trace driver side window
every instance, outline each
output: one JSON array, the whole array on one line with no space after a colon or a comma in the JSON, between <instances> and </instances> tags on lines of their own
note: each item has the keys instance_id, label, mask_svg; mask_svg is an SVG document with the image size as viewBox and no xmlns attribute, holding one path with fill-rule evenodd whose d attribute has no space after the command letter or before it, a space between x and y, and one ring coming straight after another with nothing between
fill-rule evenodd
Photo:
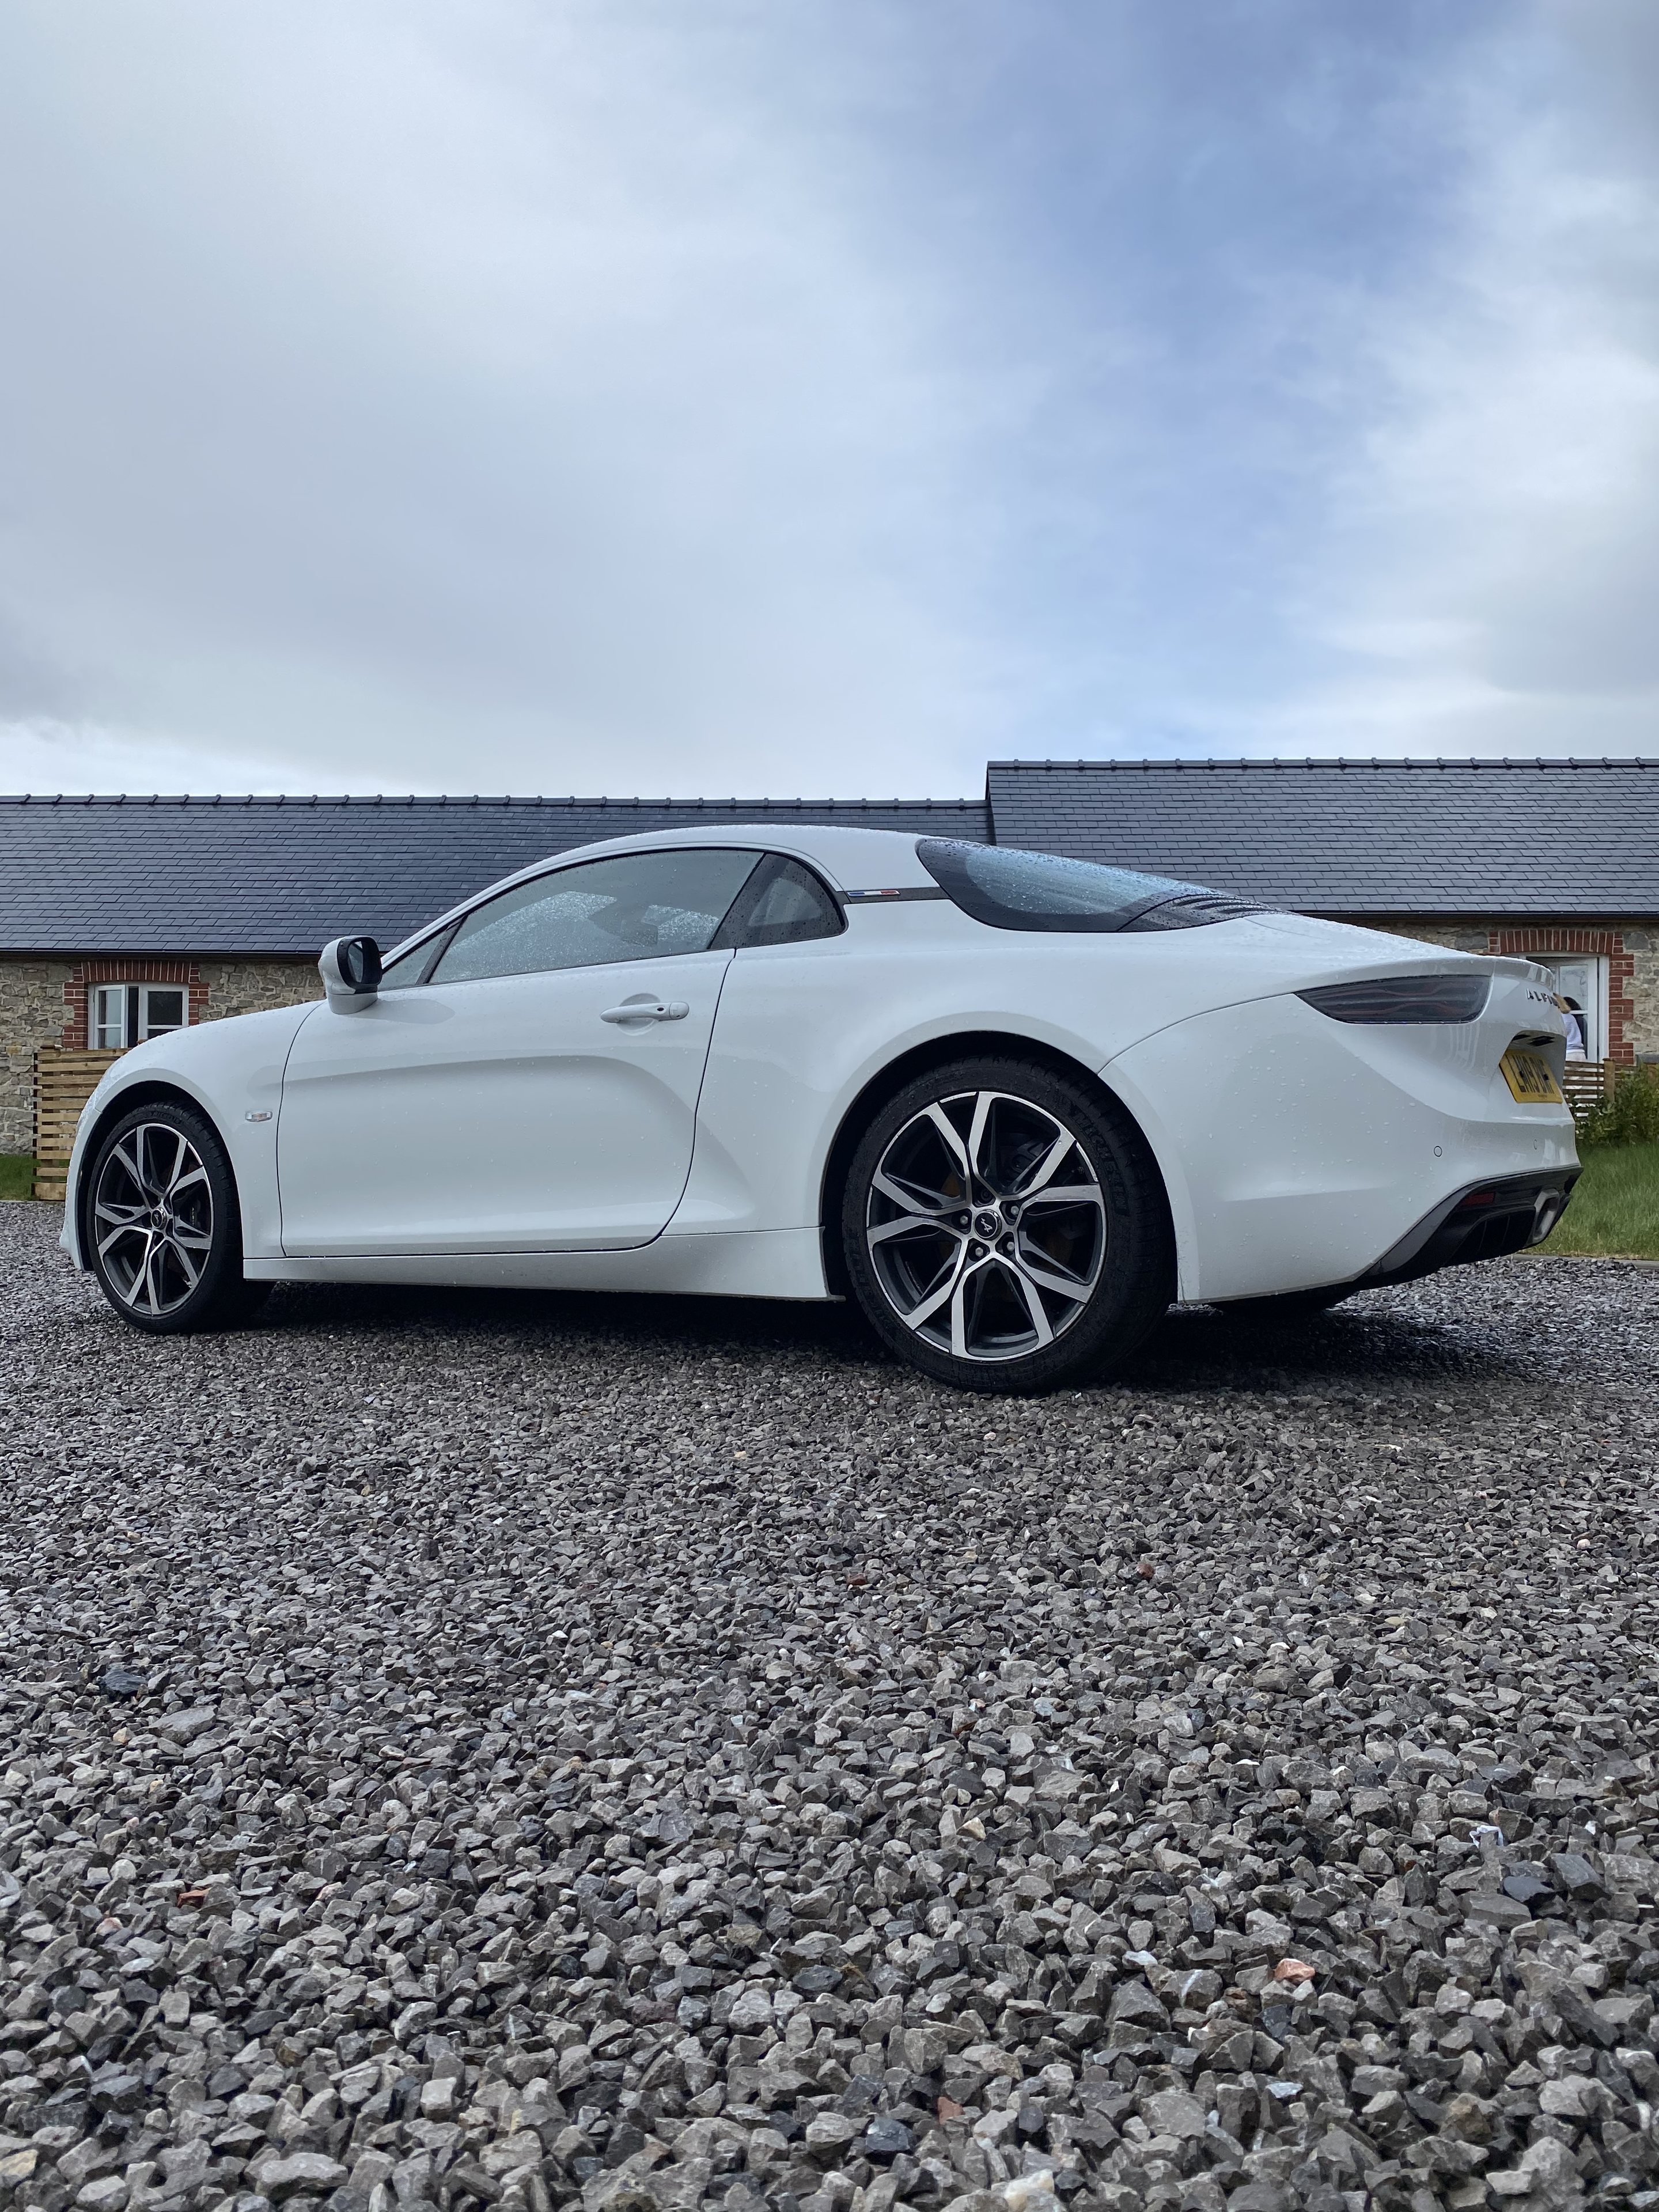
<instances>
[{"instance_id":1,"label":"driver side window","mask_svg":"<svg viewBox=\"0 0 1659 2212\"><path fill-rule=\"evenodd\" d=\"M429 977L434 984L610 963L706 951L757 861L756 853L715 848L625 854L577 866L520 884L477 908L461 921Z\"/></svg>"}]
</instances>

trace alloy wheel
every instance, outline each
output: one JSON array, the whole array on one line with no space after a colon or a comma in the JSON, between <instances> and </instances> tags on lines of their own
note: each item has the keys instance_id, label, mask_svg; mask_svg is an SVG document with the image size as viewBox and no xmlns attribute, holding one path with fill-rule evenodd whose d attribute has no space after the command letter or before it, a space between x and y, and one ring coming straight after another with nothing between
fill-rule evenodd
<instances>
[{"instance_id":1,"label":"alloy wheel","mask_svg":"<svg viewBox=\"0 0 1659 2212\"><path fill-rule=\"evenodd\" d=\"M141 1123L125 1132L104 1160L92 1201L93 1232L101 1273L118 1298L137 1315L158 1318L178 1310L195 1291L211 1252L214 1227L213 1198L206 1165L196 1147L180 1130L164 1122Z\"/></svg>"},{"instance_id":2,"label":"alloy wheel","mask_svg":"<svg viewBox=\"0 0 1659 2212\"><path fill-rule=\"evenodd\" d=\"M893 1311L922 1340L962 1360L997 1363L1026 1356L1061 1337L1085 1311L1099 1281L1107 1249L1107 1210L1097 1171L1077 1134L1051 1112L1013 1094L981 1089L932 1102L904 1125L886 1146L872 1180L865 1231L872 1269Z\"/></svg>"}]
</instances>

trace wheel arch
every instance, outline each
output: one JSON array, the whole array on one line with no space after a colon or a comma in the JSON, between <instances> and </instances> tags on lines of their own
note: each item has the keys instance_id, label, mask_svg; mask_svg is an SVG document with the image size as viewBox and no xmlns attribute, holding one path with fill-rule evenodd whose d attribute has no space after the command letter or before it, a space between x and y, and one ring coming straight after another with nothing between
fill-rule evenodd
<instances>
[{"instance_id":1,"label":"wheel arch","mask_svg":"<svg viewBox=\"0 0 1659 2212\"><path fill-rule=\"evenodd\" d=\"M839 1236L840 1216L854 1154L870 1120L906 1085L935 1067L981 1054L1012 1055L1036 1063L1079 1085L1125 1121L1144 1149L1170 1224L1171 1249L1176 1242L1169 1188L1156 1151L1131 1107L1096 1072L1064 1050L1017 1031L978 1030L948 1034L929 1040L895 1057L876 1072L847 1107L829 1148L820 1190L819 1227L826 1286L833 1296L846 1297L851 1291Z\"/></svg>"},{"instance_id":2,"label":"wheel arch","mask_svg":"<svg viewBox=\"0 0 1659 2212\"><path fill-rule=\"evenodd\" d=\"M214 1113L198 1097L179 1083L158 1078L137 1080L117 1091L100 1109L81 1144L74 1201L74 1224L77 1260L83 1267L88 1265L87 1210L91 1194L90 1170L108 1129L137 1106L166 1104L184 1108L204 1121L218 1143L225 1157L240 1221L241 1199L234 1156Z\"/></svg>"}]
</instances>

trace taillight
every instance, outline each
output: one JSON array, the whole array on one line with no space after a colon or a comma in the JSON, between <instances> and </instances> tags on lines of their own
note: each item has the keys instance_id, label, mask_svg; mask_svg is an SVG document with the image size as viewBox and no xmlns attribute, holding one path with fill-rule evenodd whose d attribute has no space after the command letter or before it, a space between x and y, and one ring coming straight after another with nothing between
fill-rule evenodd
<instances>
[{"instance_id":1,"label":"taillight","mask_svg":"<svg viewBox=\"0 0 1659 2212\"><path fill-rule=\"evenodd\" d=\"M1478 973L1388 977L1311 988L1297 994L1304 1001L1333 1019L1351 1024L1407 1025L1466 1024L1477 1018L1487 1003L1491 978Z\"/></svg>"}]
</instances>

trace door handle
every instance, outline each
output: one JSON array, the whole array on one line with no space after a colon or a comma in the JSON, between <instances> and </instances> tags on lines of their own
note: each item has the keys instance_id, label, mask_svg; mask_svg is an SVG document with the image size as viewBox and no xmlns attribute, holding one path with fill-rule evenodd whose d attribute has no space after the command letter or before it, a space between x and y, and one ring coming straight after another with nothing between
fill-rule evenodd
<instances>
[{"instance_id":1,"label":"door handle","mask_svg":"<svg viewBox=\"0 0 1659 2212\"><path fill-rule=\"evenodd\" d=\"M644 1024L663 1021L678 1021L686 1018L690 1010L686 1002L667 1002L641 998L604 1011L600 1018L605 1022L616 1024Z\"/></svg>"}]
</instances>

